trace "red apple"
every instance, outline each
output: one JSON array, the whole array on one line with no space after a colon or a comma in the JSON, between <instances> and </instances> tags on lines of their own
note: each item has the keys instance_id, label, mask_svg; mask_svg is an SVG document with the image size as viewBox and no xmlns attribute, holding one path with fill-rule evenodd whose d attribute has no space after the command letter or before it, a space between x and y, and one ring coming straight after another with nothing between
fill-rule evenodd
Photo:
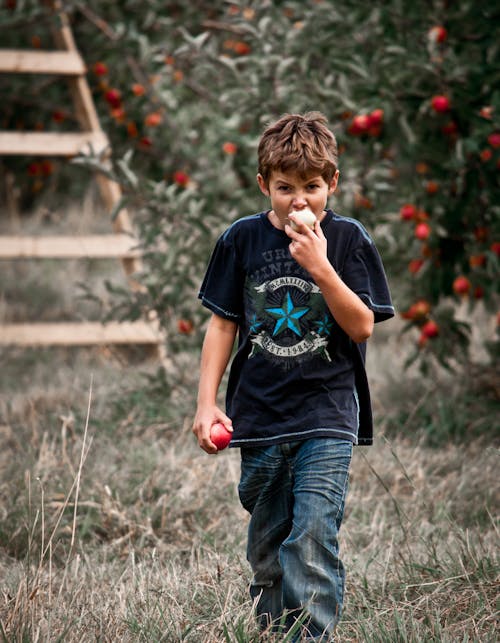
<instances>
[{"instance_id":1,"label":"red apple","mask_svg":"<svg viewBox=\"0 0 500 643\"><path fill-rule=\"evenodd\" d=\"M27 172L29 176L39 176L43 173L42 172L41 164L37 162L33 162L29 164L27 168Z\"/></svg>"},{"instance_id":2,"label":"red apple","mask_svg":"<svg viewBox=\"0 0 500 643\"><path fill-rule=\"evenodd\" d=\"M102 62L99 61L94 64L93 70L96 76L103 76L108 74L108 68L106 64Z\"/></svg>"},{"instance_id":3,"label":"red apple","mask_svg":"<svg viewBox=\"0 0 500 643\"><path fill-rule=\"evenodd\" d=\"M237 151L237 146L234 142L227 141L222 145L222 149L224 153L230 155L234 155Z\"/></svg>"},{"instance_id":4,"label":"red apple","mask_svg":"<svg viewBox=\"0 0 500 643\"><path fill-rule=\"evenodd\" d=\"M112 108L117 108L121 106L121 93L118 89L110 88L105 94L105 99Z\"/></svg>"},{"instance_id":5,"label":"red apple","mask_svg":"<svg viewBox=\"0 0 500 643\"><path fill-rule=\"evenodd\" d=\"M160 112L152 112L148 114L147 114L144 121L146 126L152 127L156 127L161 124L162 120L162 116Z\"/></svg>"},{"instance_id":6,"label":"red apple","mask_svg":"<svg viewBox=\"0 0 500 643\"><path fill-rule=\"evenodd\" d=\"M476 286L473 293L475 299L482 299L484 295L484 290L482 286Z\"/></svg>"},{"instance_id":7,"label":"red apple","mask_svg":"<svg viewBox=\"0 0 500 643\"><path fill-rule=\"evenodd\" d=\"M500 132L494 132L488 136L488 142L492 147L496 148L500 147Z\"/></svg>"},{"instance_id":8,"label":"red apple","mask_svg":"<svg viewBox=\"0 0 500 643\"><path fill-rule=\"evenodd\" d=\"M485 265L486 263L486 256L483 254L480 254L476 255L471 255L469 258L469 264L471 268L481 267Z\"/></svg>"},{"instance_id":9,"label":"red apple","mask_svg":"<svg viewBox=\"0 0 500 643\"><path fill-rule=\"evenodd\" d=\"M127 124L126 129L127 127L127 133L130 138L136 138L138 135L138 129L136 123L133 121L129 121Z\"/></svg>"},{"instance_id":10,"label":"red apple","mask_svg":"<svg viewBox=\"0 0 500 643\"><path fill-rule=\"evenodd\" d=\"M218 422L212 425L210 434L210 438L213 443L219 451L225 449L228 445L232 437L232 434L222 423Z\"/></svg>"},{"instance_id":11,"label":"red apple","mask_svg":"<svg viewBox=\"0 0 500 643\"><path fill-rule=\"evenodd\" d=\"M145 149L151 147L153 144L153 142L150 137L144 136L140 139L139 143L141 147Z\"/></svg>"},{"instance_id":12,"label":"red apple","mask_svg":"<svg viewBox=\"0 0 500 643\"><path fill-rule=\"evenodd\" d=\"M429 218L429 214L425 211L421 209L420 208L417 212L415 217L416 221L421 222L428 221L430 217Z\"/></svg>"},{"instance_id":13,"label":"red apple","mask_svg":"<svg viewBox=\"0 0 500 643\"><path fill-rule=\"evenodd\" d=\"M414 259L409 262L408 267L409 272L413 274L417 274L420 270L424 264L424 260L422 259Z\"/></svg>"},{"instance_id":14,"label":"red apple","mask_svg":"<svg viewBox=\"0 0 500 643\"><path fill-rule=\"evenodd\" d=\"M382 124L384 116L384 110L380 108L373 110L369 115L369 122L370 126L379 126Z\"/></svg>"},{"instance_id":15,"label":"red apple","mask_svg":"<svg viewBox=\"0 0 500 643\"><path fill-rule=\"evenodd\" d=\"M54 165L51 161L46 159L41 162L41 171L42 175L46 176L50 176L54 171Z\"/></svg>"},{"instance_id":16,"label":"red apple","mask_svg":"<svg viewBox=\"0 0 500 643\"><path fill-rule=\"evenodd\" d=\"M188 319L180 319L177 321L177 325L178 331L182 334L191 334L194 328L194 325L192 321Z\"/></svg>"},{"instance_id":17,"label":"red apple","mask_svg":"<svg viewBox=\"0 0 500 643\"><path fill-rule=\"evenodd\" d=\"M440 25L436 25L431 28L428 33L429 39L437 43L442 43L446 41L447 37L447 32L446 28Z\"/></svg>"},{"instance_id":18,"label":"red apple","mask_svg":"<svg viewBox=\"0 0 500 643\"><path fill-rule=\"evenodd\" d=\"M431 233L431 229L430 227L427 223L423 222L416 225L414 233L416 238L420 240L427 240Z\"/></svg>"},{"instance_id":19,"label":"red apple","mask_svg":"<svg viewBox=\"0 0 500 643\"><path fill-rule=\"evenodd\" d=\"M448 136L452 136L456 134L458 130L458 126L456 122L454 121L449 121L441 127L441 129L442 133Z\"/></svg>"},{"instance_id":20,"label":"red apple","mask_svg":"<svg viewBox=\"0 0 500 643\"><path fill-rule=\"evenodd\" d=\"M435 95L431 101L431 105L434 110L439 113L444 113L449 111L451 105L448 97L443 95Z\"/></svg>"},{"instance_id":21,"label":"red apple","mask_svg":"<svg viewBox=\"0 0 500 643\"><path fill-rule=\"evenodd\" d=\"M493 157L493 153L491 149L487 148L486 148L481 151L479 155L482 162L485 163L489 161Z\"/></svg>"},{"instance_id":22,"label":"red apple","mask_svg":"<svg viewBox=\"0 0 500 643\"><path fill-rule=\"evenodd\" d=\"M430 303L425 300L419 300L411 305L409 309L401 314L403 319L414 320L421 320L425 318L430 313L431 307Z\"/></svg>"},{"instance_id":23,"label":"red apple","mask_svg":"<svg viewBox=\"0 0 500 643\"><path fill-rule=\"evenodd\" d=\"M64 121L66 117L63 111L59 110L54 110L52 114L52 120L57 123L59 123L64 122Z\"/></svg>"},{"instance_id":24,"label":"red apple","mask_svg":"<svg viewBox=\"0 0 500 643\"><path fill-rule=\"evenodd\" d=\"M424 162L418 162L415 167L417 174L423 175L427 174L430 170L430 168L428 164Z\"/></svg>"},{"instance_id":25,"label":"red apple","mask_svg":"<svg viewBox=\"0 0 500 643\"><path fill-rule=\"evenodd\" d=\"M349 134L354 135L358 135L366 133L371 125L369 116L365 114L355 115L352 120L350 125L347 130Z\"/></svg>"},{"instance_id":26,"label":"red apple","mask_svg":"<svg viewBox=\"0 0 500 643\"><path fill-rule=\"evenodd\" d=\"M490 120L492 119L492 115L494 110L493 106L484 106L480 111L479 113L481 117Z\"/></svg>"},{"instance_id":27,"label":"red apple","mask_svg":"<svg viewBox=\"0 0 500 643\"><path fill-rule=\"evenodd\" d=\"M143 96L146 92L145 88L142 84L138 83L134 83L133 85L132 83L132 91L135 96Z\"/></svg>"},{"instance_id":28,"label":"red apple","mask_svg":"<svg viewBox=\"0 0 500 643\"><path fill-rule=\"evenodd\" d=\"M436 181L430 180L426 182L425 188L428 194L434 194L438 192L439 190L439 185Z\"/></svg>"},{"instance_id":29,"label":"red apple","mask_svg":"<svg viewBox=\"0 0 500 643\"><path fill-rule=\"evenodd\" d=\"M251 49L250 45L242 41L236 41L234 44L233 49L237 55L241 55L242 56L247 55L250 53Z\"/></svg>"},{"instance_id":30,"label":"red apple","mask_svg":"<svg viewBox=\"0 0 500 643\"><path fill-rule=\"evenodd\" d=\"M411 220L415 218L417 213L417 209L415 205L411 204L404 204L400 209L400 218L403 220Z\"/></svg>"},{"instance_id":31,"label":"red apple","mask_svg":"<svg viewBox=\"0 0 500 643\"><path fill-rule=\"evenodd\" d=\"M439 328L437 324L432 320L430 320L424 324L421 330L422 336L427 338L431 338L436 337L439 333Z\"/></svg>"},{"instance_id":32,"label":"red apple","mask_svg":"<svg viewBox=\"0 0 500 643\"><path fill-rule=\"evenodd\" d=\"M189 175L185 172L180 170L175 172L174 171L173 178L174 182L181 187L185 187L188 185L189 181Z\"/></svg>"},{"instance_id":33,"label":"red apple","mask_svg":"<svg viewBox=\"0 0 500 643\"><path fill-rule=\"evenodd\" d=\"M463 276L458 276L453 282L452 288L455 293L461 295L465 295L471 290L471 285L470 280Z\"/></svg>"}]
</instances>

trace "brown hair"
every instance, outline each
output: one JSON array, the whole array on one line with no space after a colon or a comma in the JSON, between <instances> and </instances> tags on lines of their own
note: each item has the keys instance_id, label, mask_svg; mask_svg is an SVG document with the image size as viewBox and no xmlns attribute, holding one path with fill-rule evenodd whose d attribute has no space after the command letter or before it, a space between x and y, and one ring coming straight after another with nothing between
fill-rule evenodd
<instances>
[{"instance_id":1,"label":"brown hair","mask_svg":"<svg viewBox=\"0 0 500 643\"><path fill-rule=\"evenodd\" d=\"M258 146L258 170L267 185L273 171L290 172L297 172L300 176L305 177L315 174L319 174L328 182L332 179L337 169L338 158L337 143L334 135L327 126L328 121L321 112L309 112L304 114L285 114L277 121L266 128L263 133Z\"/></svg>"}]
</instances>

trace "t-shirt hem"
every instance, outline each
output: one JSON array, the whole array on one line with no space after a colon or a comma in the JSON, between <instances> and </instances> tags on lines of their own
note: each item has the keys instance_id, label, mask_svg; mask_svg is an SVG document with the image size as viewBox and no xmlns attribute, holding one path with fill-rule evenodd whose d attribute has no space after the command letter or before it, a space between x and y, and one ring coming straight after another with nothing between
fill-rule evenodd
<instances>
[{"instance_id":1,"label":"t-shirt hem","mask_svg":"<svg viewBox=\"0 0 500 643\"><path fill-rule=\"evenodd\" d=\"M330 437L348 440L357 446L358 439L356 434L351 431L334 428L317 428L306 431L291 432L267 437L243 438L237 438L233 437L229 446L233 448L238 447L254 447L267 446L309 439L313 438Z\"/></svg>"}]
</instances>

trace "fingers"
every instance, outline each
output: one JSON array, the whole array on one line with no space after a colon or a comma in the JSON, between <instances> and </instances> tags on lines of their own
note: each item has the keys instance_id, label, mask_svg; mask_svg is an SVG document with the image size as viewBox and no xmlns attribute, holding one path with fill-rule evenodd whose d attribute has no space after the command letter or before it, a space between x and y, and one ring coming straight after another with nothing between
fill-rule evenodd
<instances>
[{"instance_id":1,"label":"fingers","mask_svg":"<svg viewBox=\"0 0 500 643\"><path fill-rule=\"evenodd\" d=\"M232 432L233 431L232 420L226 415L222 413L221 413L217 420L218 421L222 423L228 431Z\"/></svg>"},{"instance_id":2,"label":"fingers","mask_svg":"<svg viewBox=\"0 0 500 643\"><path fill-rule=\"evenodd\" d=\"M232 420L228 416L218 409L213 412L207 413L204 412L196 417L193 423L192 430L193 433L196 437L200 448L209 454L214 454L218 452L217 448L210 438L211 427L218 422L222 423L228 431L233 432Z\"/></svg>"},{"instance_id":3,"label":"fingers","mask_svg":"<svg viewBox=\"0 0 500 643\"><path fill-rule=\"evenodd\" d=\"M199 447L209 454L213 454L217 453L217 448L212 442L210 438L210 432L211 424L204 424L193 425L193 431L198 441Z\"/></svg>"},{"instance_id":4,"label":"fingers","mask_svg":"<svg viewBox=\"0 0 500 643\"><path fill-rule=\"evenodd\" d=\"M314 232L319 238L323 240L326 239L323 230L319 221L317 220L316 219L314 226Z\"/></svg>"}]
</instances>

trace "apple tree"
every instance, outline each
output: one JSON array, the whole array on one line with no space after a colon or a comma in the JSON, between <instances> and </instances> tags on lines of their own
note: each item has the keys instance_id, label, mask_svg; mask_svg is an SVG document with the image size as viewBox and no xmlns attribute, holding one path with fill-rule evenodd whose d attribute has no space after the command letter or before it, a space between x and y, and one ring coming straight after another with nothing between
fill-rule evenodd
<instances>
[{"instance_id":1,"label":"apple tree","mask_svg":"<svg viewBox=\"0 0 500 643\"><path fill-rule=\"evenodd\" d=\"M320 110L326 114L339 141L341 181L332 205L342 214L359 219L377 239L393 290L396 307L406 323L416 359L424 364L434 359L447 366L468 359L468 327L455 313L465 300L471 310L482 305L493 318L498 307L500 122L499 68L497 63L499 15L492 2L429 0L425 11L408 0L394 0L378 5L351 0L335 3L325 0L265 2L170 2L129 0L125 3L65 1L76 39L90 70L88 75L103 124L113 143L113 173L124 187L124 203L134 214L144 251L143 291L135 293L119 291L112 316L137 317L155 309L167 333L170 352L199 348L204 316L195 296L216 236L232 221L266 206L255 185L257 141L264 125L286 112ZM21 34L50 28L50 13L38 2L4 2L2 13L9 25L7 46L16 46ZM63 128L71 116L56 118L61 98L48 93L42 99L49 109L43 127ZM21 105L12 100L3 127L14 125ZM99 167L99 159L80 159L80 163ZM490 347L494 356L499 344L492 335Z\"/></svg>"}]
</instances>

